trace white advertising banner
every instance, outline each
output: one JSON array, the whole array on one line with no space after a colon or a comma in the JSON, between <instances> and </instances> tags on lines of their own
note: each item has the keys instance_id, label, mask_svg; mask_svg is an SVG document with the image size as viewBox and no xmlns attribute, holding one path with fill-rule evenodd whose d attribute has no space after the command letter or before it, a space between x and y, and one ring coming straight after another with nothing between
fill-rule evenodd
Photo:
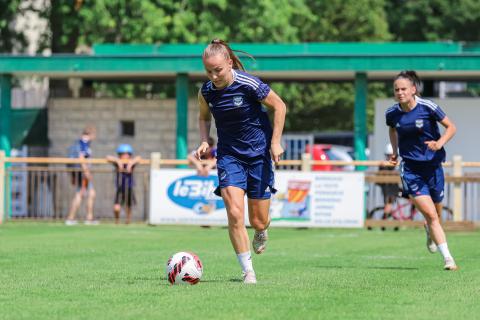
<instances>
[{"instance_id":1,"label":"white advertising banner","mask_svg":"<svg viewBox=\"0 0 480 320\"><path fill-rule=\"evenodd\" d=\"M277 192L272 199L271 211L272 225L320 227L363 227L364 221L364 203L365 199L364 188L364 174L360 172L311 172L277 171L275 175L275 185Z\"/></svg>"},{"instance_id":2,"label":"white advertising banner","mask_svg":"<svg viewBox=\"0 0 480 320\"><path fill-rule=\"evenodd\" d=\"M154 224L190 224L227 225L227 217L224 203L221 197L214 195L213 192L218 185L218 179L216 174L206 177L198 176L195 170L175 169L160 169L156 170L151 170L150 181L150 208L149 223Z\"/></svg>"},{"instance_id":3,"label":"white advertising banner","mask_svg":"<svg viewBox=\"0 0 480 320\"><path fill-rule=\"evenodd\" d=\"M364 174L360 172L311 172L275 171L275 187L278 191L272 198L271 212L272 226L323 227L363 227L364 219ZM225 206L222 199L213 194L214 189L218 186L218 178L213 174L207 177L196 176L196 170L172 169L151 170L150 205L149 223L154 224L187 224L210 225L227 225L227 220ZM248 216L246 212L246 221L248 224Z\"/></svg>"}]
</instances>

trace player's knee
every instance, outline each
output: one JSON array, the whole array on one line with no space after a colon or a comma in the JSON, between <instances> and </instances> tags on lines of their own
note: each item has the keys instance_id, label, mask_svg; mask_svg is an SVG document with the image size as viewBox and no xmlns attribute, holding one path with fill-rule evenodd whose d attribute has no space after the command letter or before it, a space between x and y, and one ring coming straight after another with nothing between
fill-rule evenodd
<instances>
[{"instance_id":1,"label":"player's knee","mask_svg":"<svg viewBox=\"0 0 480 320\"><path fill-rule=\"evenodd\" d=\"M269 218L267 217L264 218L260 217L252 217L254 218L250 219L250 223L254 229L259 230L264 230L268 228L269 222Z\"/></svg>"},{"instance_id":2,"label":"player's knee","mask_svg":"<svg viewBox=\"0 0 480 320\"><path fill-rule=\"evenodd\" d=\"M426 212L424 215L426 220L428 224L435 224L440 222L439 219L439 218L436 212L432 211L433 212Z\"/></svg>"},{"instance_id":3,"label":"player's knee","mask_svg":"<svg viewBox=\"0 0 480 320\"><path fill-rule=\"evenodd\" d=\"M115 204L114 207L114 211L120 211L121 209L121 208L120 204Z\"/></svg>"},{"instance_id":4,"label":"player's knee","mask_svg":"<svg viewBox=\"0 0 480 320\"><path fill-rule=\"evenodd\" d=\"M238 218L230 218L228 222L230 228L236 229L239 228L243 228L245 227L243 219Z\"/></svg>"},{"instance_id":5,"label":"player's knee","mask_svg":"<svg viewBox=\"0 0 480 320\"><path fill-rule=\"evenodd\" d=\"M244 223L243 212L238 208L232 208L229 210L229 214L228 221L230 227L244 227Z\"/></svg>"}]
</instances>

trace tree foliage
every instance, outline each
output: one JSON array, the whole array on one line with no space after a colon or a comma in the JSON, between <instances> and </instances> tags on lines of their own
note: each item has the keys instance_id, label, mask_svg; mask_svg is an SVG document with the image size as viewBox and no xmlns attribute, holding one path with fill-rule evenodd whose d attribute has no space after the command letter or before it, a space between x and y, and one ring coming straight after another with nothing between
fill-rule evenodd
<instances>
[{"instance_id":1,"label":"tree foliage","mask_svg":"<svg viewBox=\"0 0 480 320\"><path fill-rule=\"evenodd\" d=\"M480 41L479 25L480 17L480 1L476 0L398 0L391 1L386 1L386 9L388 13L388 22L390 26L390 31L398 41Z\"/></svg>"},{"instance_id":2,"label":"tree foliage","mask_svg":"<svg viewBox=\"0 0 480 320\"><path fill-rule=\"evenodd\" d=\"M10 1L5 1L0 4L0 53L10 53L15 50L15 51L22 52L26 48L27 42L24 32L15 30L14 26L15 20L22 9L21 4L22 0L12 0Z\"/></svg>"}]
</instances>

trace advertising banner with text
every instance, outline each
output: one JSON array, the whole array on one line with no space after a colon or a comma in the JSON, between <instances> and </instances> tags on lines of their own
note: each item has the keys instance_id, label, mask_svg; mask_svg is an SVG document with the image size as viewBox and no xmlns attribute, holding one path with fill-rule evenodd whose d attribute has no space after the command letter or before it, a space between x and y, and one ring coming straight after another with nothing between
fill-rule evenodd
<instances>
[{"instance_id":1,"label":"advertising banner with text","mask_svg":"<svg viewBox=\"0 0 480 320\"><path fill-rule=\"evenodd\" d=\"M315 227L363 227L364 219L364 174L360 172L311 172L277 171L275 175L275 188L279 191L272 197L271 210L272 226ZM194 170L174 169L159 169L151 171L150 204L150 210L149 223L154 224L186 224L209 225L227 225L226 209L222 199L212 193L218 185L218 177L213 174L207 177L198 176ZM248 225L248 215L246 211L245 220Z\"/></svg>"}]
</instances>

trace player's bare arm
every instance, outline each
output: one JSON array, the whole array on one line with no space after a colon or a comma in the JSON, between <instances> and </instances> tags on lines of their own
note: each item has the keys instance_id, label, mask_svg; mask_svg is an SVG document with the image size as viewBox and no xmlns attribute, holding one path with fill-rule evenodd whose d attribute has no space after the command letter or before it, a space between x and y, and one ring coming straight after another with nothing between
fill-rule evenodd
<instances>
[{"instance_id":1,"label":"player's bare arm","mask_svg":"<svg viewBox=\"0 0 480 320\"><path fill-rule=\"evenodd\" d=\"M286 105L278 95L271 89L266 98L262 102L264 105L273 110L274 114L273 125L273 131L271 145L271 152L272 158L276 164L278 163L284 151L283 147L281 145L281 138L284 126L285 121L286 109Z\"/></svg>"},{"instance_id":2,"label":"player's bare arm","mask_svg":"<svg viewBox=\"0 0 480 320\"><path fill-rule=\"evenodd\" d=\"M209 146L208 143L208 138L210 133L211 123L211 114L208 105L200 91L198 93L198 100L200 112L199 115L199 127L201 142L200 146L196 149L195 156L200 160L207 150Z\"/></svg>"},{"instance_id":3,"label":"player's bare arm","mask_svg":"<svg viewBox=\"0 0 480 320\"><path fill-rule=\"evenodd\" d=\"M454 123L446 116L445 116L443 120L439 122L441 123L445 128L446 129L443 135L436 141L430 140L432 141L426 141L425 143L429 149L435 151L439 150L455 135L456 131L456 127Z\"/></svg>"}]
</instances>

